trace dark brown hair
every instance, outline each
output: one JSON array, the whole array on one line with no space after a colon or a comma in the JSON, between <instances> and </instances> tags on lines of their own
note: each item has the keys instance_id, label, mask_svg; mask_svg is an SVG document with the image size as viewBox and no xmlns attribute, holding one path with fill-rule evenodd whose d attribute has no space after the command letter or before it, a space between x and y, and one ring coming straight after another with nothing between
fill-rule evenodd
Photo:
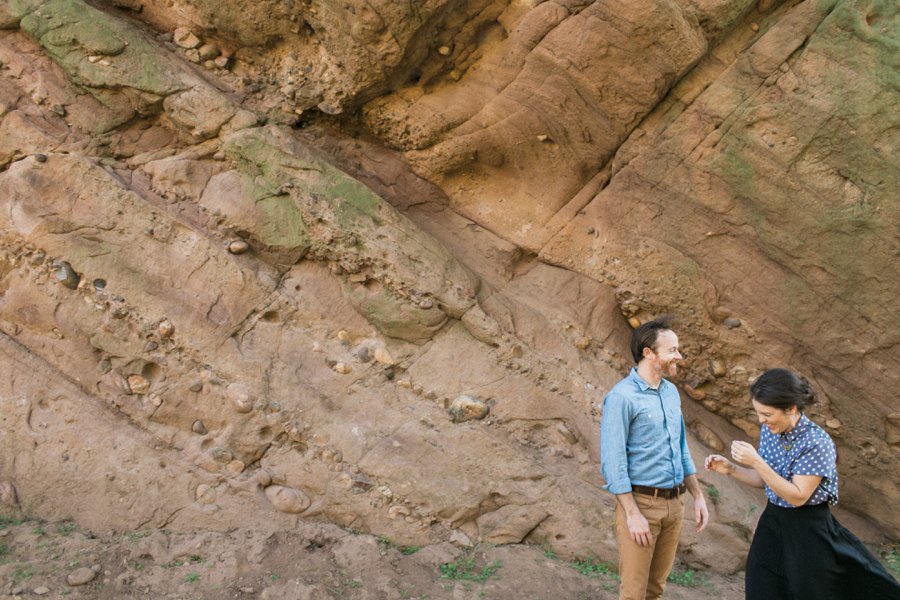
<instances>
[{"instance_id":1,"label":"dark brown hair","mask_svg":"<svg viewBox=\"0 0 900 600\"><path fill-rule=\"evenodd\" d=\"M783 410L796 406L801 411L807 406L816 402L816 394L806 378L782 367L768 370L755 380L750 387L751 398L761 404Z\"/></svg>"},{"instance_id":2,"label":"dark brown hair","mask_svg":"<svg viewBox=\"0 0 900 600\"><path fill-rule=\"evenodd\" d=\"M671 325L674 319L668 315L664 315L642 324L632 332L631 346L631 350L635 363L640 363L643 357L643 352L644 348L649 348L655 352L655 348L658 335L660 331L671 330Z\"/></svg>"}]
</instances>

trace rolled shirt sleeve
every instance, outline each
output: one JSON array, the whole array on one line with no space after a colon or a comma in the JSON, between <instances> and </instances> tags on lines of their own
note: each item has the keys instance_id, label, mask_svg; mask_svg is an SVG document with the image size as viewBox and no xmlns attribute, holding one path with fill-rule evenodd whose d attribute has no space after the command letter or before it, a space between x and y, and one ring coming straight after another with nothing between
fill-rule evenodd
<instances>
[{"instance_id":1,"label":"rolled shirt sleeve","mask_svg":"<svg viewBox=\"0 0 900 600\"><path fill-rule=\"evenodd\" d=\"M609 393L604 400L601 427L601 472L606 482L605 489L614 494L628 493L632 491L631 482L628 471L626 448L630 418L628 403L625 398L614 393Z\"/></svg>"},{"instance_id":2,"label":"rolled shirt sleeve","mask_svg":"<svg viewBox=\"0 0 900 600\"><path fill-rule=\"evenodd\" d=\"M696 474L697 470L692 459L688 445L687 433L684 419L682 416L681 423L681 454L683 473L684 477Z\"/></svg>"}]
</instances>

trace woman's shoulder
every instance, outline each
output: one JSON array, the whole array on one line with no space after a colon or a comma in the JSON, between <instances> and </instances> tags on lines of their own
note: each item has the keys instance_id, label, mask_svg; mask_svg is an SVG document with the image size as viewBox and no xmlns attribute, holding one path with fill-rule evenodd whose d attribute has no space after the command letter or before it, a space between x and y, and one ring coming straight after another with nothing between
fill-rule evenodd
<instances>
[{"instance_id":1,"label":"woman's shoulder","mask_svg":"<svg viewBox=\"0 0 900 600\"><path fill-rule=\"evenodd\" d=\"M808 428L806 437L810 446L814 446L834 451L835 445L833 439L827 431L816 423L804 416L808 423Z\"/></svg>"}]
</instances>

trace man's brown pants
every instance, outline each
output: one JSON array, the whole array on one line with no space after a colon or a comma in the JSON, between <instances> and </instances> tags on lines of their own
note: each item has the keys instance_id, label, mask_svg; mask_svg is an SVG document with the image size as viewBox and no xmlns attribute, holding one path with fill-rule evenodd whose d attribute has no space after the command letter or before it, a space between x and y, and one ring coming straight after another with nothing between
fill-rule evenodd
<instances>
[{"instance_id":1,"label":"man's brown pants","mask_svg":"<svg viewBox=\"0 0 900 600\"><path fill-rule=\"evenodd\" d=\"M648 547L640 546L631 538L624 509L617 502L616 509L616 533L619 552L620 600L655 600L661 598L669 574L673 564L684 517L684 494L674 499L664 499L634 492L633 496L642 515L647 519L650 531L653 536L653 544Z\"/></svg>"}]
</instances>

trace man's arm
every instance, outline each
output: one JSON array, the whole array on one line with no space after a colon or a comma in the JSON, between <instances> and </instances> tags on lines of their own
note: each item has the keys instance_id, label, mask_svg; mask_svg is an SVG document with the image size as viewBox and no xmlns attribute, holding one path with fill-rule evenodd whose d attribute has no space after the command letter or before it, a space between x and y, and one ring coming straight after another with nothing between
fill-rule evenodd
<instances>
[{"instance_id":1,"label":"man's arm","mask_svg":"<svg viewBox=\"0 0 900 600\"><path fill-rule=\"evenodd\" d=\"M601 427L601 470L607 483L606 488L615 495L626 515L627 525L632 539L641 546L649 546L654 542L646 518L642 515L633 497L627 462L626 445L630 423L627 401L619 396L611 394L604 399Z\"/></svg>"},{"instance_id":2,"label":"man's arm","mask_svg":"<svg viewBox=\"0 0 900 600\"><path fill-rule=\"evenodd\" d=\"M617 500L625 512L627 524L631 537L638 545L647 547L653 545L653 536L649 529L649 525L646 519L640 511L631 492L616 495Z\"/></svg>"},{"instance_id":3,"label":"man's arm","mask_svg":"<svg viewBox=\"0 0 900 600\"><path fill-rule=\"evenodd\" d=\"M693 497L694 505L695 519L697 524L696 529L697 533L703 532L709 521L709 512L697 478L695 474L685 476L685 483L688 490Z\"/></svg>"}]
</instances>

